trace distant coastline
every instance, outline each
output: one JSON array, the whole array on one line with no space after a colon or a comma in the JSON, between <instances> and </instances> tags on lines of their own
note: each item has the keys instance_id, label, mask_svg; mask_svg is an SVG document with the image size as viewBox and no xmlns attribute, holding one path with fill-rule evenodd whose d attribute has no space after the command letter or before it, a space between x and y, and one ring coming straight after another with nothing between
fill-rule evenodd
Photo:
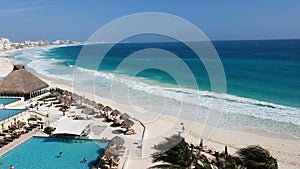
<instances>
[{"instance_id":1,"label":"distant coastline","mask_svg":"<svg viewBox=\"0 0 300 169\"><path fill-rule=\"evenodd\" d=\"M199 143L200 138L204 138L206 134L198 132L201 131L212 132L208 139L205 139L205 145L206 145L217 150L222 150L225 145L228 146L229 151L232 152L241 147L252 144L258 144L269 150L274 157L278 159L280 168L290 168L297 169L300 165L299 161L297 161L297 156L299 151L299 139L283 135L279 135L260 130L242 131L224 129L212 127L208 125L187 120L172 116L156 113L158 112L150 112L141 107L118 103L112 100L104 98L84 90L78 90L74 91L75 88L71 82L56 79L37 74L42 79L48 83L52 87L58 87L69 91L73 91L79 94L95 100L102 103L102 104L109 105L123 112L129 113L132 116L142 121L146 126L146 132L143 152L145 156L150 155L154 150L150 148L155 144L159 143L163 139L156 139L161 136L161 132L168 132L163 135L166 136L176 133L177 128L179 128L179 123L185 123L186 133L183 134L187 141L196 145ZM150 159L145 158L142 165L139 167L144 168L148 167L152 163ZM1 58L0 61L6 60L10 58ZM80 88L78 85L76 89ZM156 119L153 121L150 119Z\"/></svg>"}]
</instances>

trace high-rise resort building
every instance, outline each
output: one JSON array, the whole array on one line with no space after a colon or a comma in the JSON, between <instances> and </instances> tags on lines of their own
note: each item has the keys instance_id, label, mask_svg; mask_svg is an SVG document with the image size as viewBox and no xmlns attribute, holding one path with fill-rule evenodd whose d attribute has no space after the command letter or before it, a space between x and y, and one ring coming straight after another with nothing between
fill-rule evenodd
<instances>
[{"instance_id":1,"label":"high-rise resort building","mask_svg":"<svg viewBox=\"0 0 300 169\"><path fill-rule=\"evenodd\" d=\"M24 65L14 65L13 71L7 75L4 79L0 81L0 97L24 97L24 100L30 99L30 98L38 96L47 92L48 90L49 85L45 82L26 70Z\"/></svg>"}]
</instances>

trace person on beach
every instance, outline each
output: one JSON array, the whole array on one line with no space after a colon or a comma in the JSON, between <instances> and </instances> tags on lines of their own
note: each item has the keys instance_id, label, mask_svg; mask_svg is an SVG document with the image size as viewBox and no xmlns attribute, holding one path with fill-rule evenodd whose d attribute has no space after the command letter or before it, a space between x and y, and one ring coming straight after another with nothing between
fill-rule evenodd
<instances>
[{"instance_id":1,"label":"person on beach","mask_svg":"<svg viewBox=\"0 0 300 169\"><path fill-rule=\"evenodd\" d=\"M182 128L182 132L186 131L185 130L184 123L181 123Z\"/></svg>"},{"instance_id":2,"label":"person on beach","mask_svg":"<svg viewBox=\"0 0 300 169\"><path fill-rule=\"evenodd\" d=\"M60 159L63 155L63 153L61 151L59 154Z\"/></svg>"}]
</instances>

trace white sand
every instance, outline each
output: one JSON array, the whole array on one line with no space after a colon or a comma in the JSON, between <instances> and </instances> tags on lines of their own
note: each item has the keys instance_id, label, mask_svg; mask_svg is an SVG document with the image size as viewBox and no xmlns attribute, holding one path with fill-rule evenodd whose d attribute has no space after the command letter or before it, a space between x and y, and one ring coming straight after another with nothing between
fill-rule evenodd
<instances>
[{"instance_id":1,"label":"white sand","mask_svg":"<svg viewBox=\"0 0 300 169\"><path fill-rule=\"evenodd\" d=\"M269 133L262 131L243 131L229 130L211 127L206 125L176 118L176 117L158 114L154 112L148 112L139 107L128 105L120 104L107 99L96 96L92 93L77 91L73 91L75 92L95 100L105 105L108 105L118 109L123 113L127 113L143 122L146 127L146 133L144 139L142 152L129 152L128 159L125 168L148 168L151 164L151 158L148 157L154 151L151 147L165 139L162 138L178 133L181 129L180 123L183 122L186 130L182 135L185 136L187 141L198 145L201 138L206 138L208 134L211 136L204 140L204 144L221 152L226 144L230 153L234 153L236 149L250 145L260 145L270 151L271 155L277 159L279 163L279 168L290 169L300 169L300 139L298 139L287 136ZM52 79L39 75L44 80L52 87L59 87L73 92L72 84L68 82L63 82L60 80ZM141 138L130 137L126 137L126 139L134 139L138 140ZM0 63L2 66L2 62L6 62L6 60L0 59ZM0 69L2 74L2 69L6 71L10 67Z\"/></svg>"}]
</instances>

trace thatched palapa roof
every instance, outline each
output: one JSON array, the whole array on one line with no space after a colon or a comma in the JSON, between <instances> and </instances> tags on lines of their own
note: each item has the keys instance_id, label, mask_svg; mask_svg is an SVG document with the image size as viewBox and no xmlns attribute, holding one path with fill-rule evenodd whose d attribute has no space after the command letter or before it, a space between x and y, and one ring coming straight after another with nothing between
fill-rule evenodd
<instances>
[{"instance_id":1,"label":"thatched palapa roof","mask_svg":"<svg viewBox=\"0 0 300 169\"><path fill-rule=\"evenodd\" d=\"M31 73L26 70L24 65L15 65L13 71L6 76L0 83L0 93L11 94L28 94L48 87L49 85Z\"/></svg>"}]
</instances>

